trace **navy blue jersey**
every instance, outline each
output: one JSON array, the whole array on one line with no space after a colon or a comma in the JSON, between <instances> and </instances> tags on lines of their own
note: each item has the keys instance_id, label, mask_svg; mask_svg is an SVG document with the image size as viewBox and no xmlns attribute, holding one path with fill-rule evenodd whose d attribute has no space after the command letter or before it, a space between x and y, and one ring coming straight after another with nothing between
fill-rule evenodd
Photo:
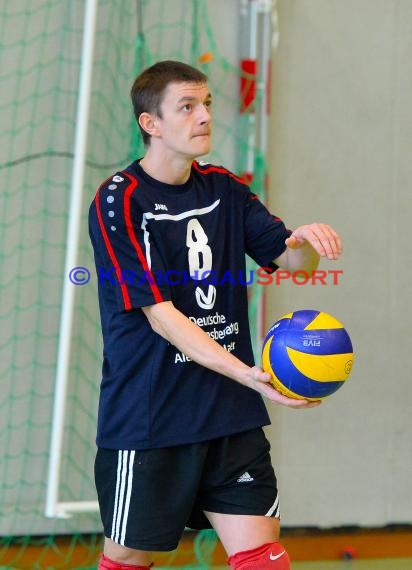
<instances>
[{"instance_id":1,"label":"navy blue jersey","mask_svg":"<svg viewBox=\"0 0 412 570\"><path fill-rule=\"evenodd\" d=\"M224 168L193 162L191 174L185 185L170 185L151 178L136 162L109 179L100 187L90 208L89 227L95 258L104 348L98 420L97 443L99 447L115 449L145 449L204 441L269 424L269 418L260 394L236 382L197 364L152 330L141 308L168 300L212 338L248 365L254 365L248 320L246 283L250 280L246 272L245 253L261 266L276 269L273 260L285 250L285 240L290 233L279 218L273 217L242 181Z\"/></svg>"}]
</instances>

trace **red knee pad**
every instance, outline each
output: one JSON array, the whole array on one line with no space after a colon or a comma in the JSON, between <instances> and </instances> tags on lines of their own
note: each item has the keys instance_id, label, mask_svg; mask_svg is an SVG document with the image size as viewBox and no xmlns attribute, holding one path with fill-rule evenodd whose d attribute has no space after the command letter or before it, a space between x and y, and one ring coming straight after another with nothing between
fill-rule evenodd
<instances>
[{"instance_id":1,"label":"red knee pad","mask_svg":"<svg viewBox=\"0 0 412 570\"><path fill-rule=\"evenodd\" d=\"M278 542L274 542L265 544L255 549L236 553L227 560L232 570L290 570L290 559L284 547Z\"/></svg>"},{"instance_id":2,"label":"red knee pad","mask_svg":"<svg viewBox=\"0 0 412 570\"><path fill-rule=\"evenodd\" d=\"M114 561L101 554L100 562L97 570L149 570L153 565L148 566L136 565L127 564Z\"/></svg>"}]
</instances>

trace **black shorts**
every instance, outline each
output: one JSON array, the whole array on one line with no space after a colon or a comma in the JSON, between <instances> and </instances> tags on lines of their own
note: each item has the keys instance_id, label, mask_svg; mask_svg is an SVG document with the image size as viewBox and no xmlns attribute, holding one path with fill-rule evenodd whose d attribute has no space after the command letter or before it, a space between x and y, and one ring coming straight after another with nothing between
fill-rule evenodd
<instances>
[{"instance_id":1,"label":"black shorts","mask_svg":"<svg viewBox=\"0 0 412 570\"><path fill-rule=\"evenodd\" d=\"M212 528L203 511L221 513L280 517L276 477L271 464L270 445L261 428L207 442L141 451L98 449L95 464L95 479L105 536L117 543L135 549L151 551L169 551L176 548L185 528L199 529Z\"/></svg>"}]
</instances>

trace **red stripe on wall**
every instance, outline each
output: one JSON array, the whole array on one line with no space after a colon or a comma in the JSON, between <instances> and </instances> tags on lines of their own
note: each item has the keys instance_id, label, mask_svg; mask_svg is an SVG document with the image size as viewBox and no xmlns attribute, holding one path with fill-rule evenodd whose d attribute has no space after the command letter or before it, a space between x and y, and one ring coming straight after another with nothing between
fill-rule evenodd
<instances>
[{"instance_id":1,"label":"red stripe on wall","mask_svg":"<svg viewBox=\"0 0 412 570\"><path fill-rule=\"evenodd\" d=\"M240 63L241 70L240 85L240 96L241 102L240 111L241 113L250 112L254 112L254 107L257 91L257 61L254 59L243 59Z\"/></svg>"},{"instance_id":2,"label":"red stripe on wall","mask_svg":"<svg viewBox=\"0 0 412 570\"><path fill-rule=\"evenodd\" d=\"M270 59L268 62L268 71L267 69L268 77L266 89L267 89L267 93L266 100L267 98L266 104L266 114L269 115L271 114L271 98L272 78L272 62Z\"/></svg>"}]
</instances>

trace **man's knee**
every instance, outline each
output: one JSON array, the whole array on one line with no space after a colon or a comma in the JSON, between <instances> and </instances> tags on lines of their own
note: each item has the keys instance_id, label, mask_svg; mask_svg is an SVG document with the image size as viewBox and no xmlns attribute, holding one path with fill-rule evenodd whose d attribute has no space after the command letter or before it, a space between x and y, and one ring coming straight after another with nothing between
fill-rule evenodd
<instances>
[{"instance_id":1,"label":"man's knee","mask_svg":"<svg viewBox=\"0 0 412 570\"><path fill-rule=\"evenodd\" d=\"M148 566L128 564L114 561L107 557L103 554L101 554L100 562L99 563L98 570L149 570L153 565L152 563Z\"/></svg>"},{"instance_id":2,"label":"man's knee","mask_svg":"<svg viewBox=\"0 0 412 570\"><path fill-rule=\"evenodd\" d=\"M290 570L290 559L284 547L278 542L272 542L251 550L236 553L227 560L232 570Z\"/></svg>"}]
</instances>

